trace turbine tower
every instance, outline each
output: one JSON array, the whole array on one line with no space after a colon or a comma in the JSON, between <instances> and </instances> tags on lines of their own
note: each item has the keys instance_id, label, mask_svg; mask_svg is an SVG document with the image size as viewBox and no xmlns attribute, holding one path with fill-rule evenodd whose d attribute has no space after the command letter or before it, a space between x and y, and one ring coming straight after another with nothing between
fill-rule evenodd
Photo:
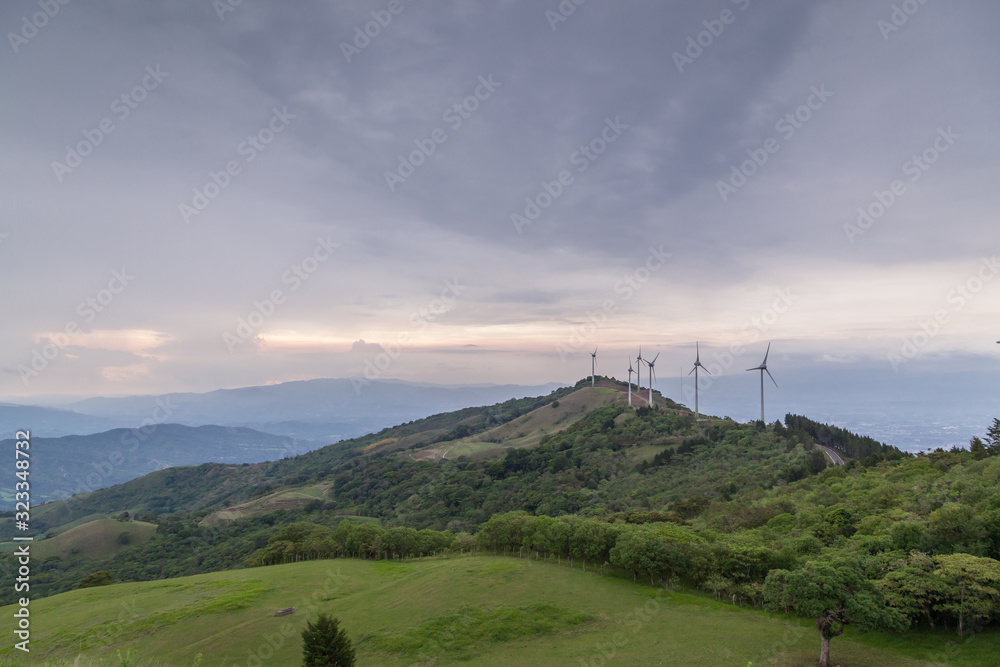
<instances>
[{"instance_id":1,"label":"turbine tower","mask_svg":"<svg viewBox=\"0 0 1000 667\"><path fill-rule=\"evenodd\" d=\"M747 369L748 372L756 370L760 371L761 391L761 421L765 423L764 410L764 391L763 374L766 372L774 384L776 388L778 387L773 377L767 368L767 358L769 353L770 341L763 361L758 367Z\"/></svg>"},{"instance_id":2,"label":"turbine tower","mask_svg":"<svg viewBox=\"0 0 1000 667\"><path fill-rule=\"evenodd\" d=\"M641 398L640 391L641 393L641 367L645 360L642 359L641 354L641 347L640 345L636 361L637 365L636 371L637 379L636 393Z\"/></svg>"},{"instance_id":3,"label":"turbine tower","mask_svg":"<svg viewBox=\"0 0 1000 667\"><path fill-rule=\"evenodd\" d=\"M655 373L654 368L655 362L659 355L658 353L651 361L646 361L646 363L649 368L649 406L652 407L653 405L653 390L652 386Z\"/></svg>"},{"instance_id":4,"label":"turbine tower","mask_svg":"<svg viewBox=\"0 0 1000 667\"><path fill-rule=\"evenodd\" d=\"M628 401L629 407L632 407L632 403L631 380L631 375L635 372L632 366L631 360L629 357L628 380Z\"/></svg>"},{"instance_id":5,"label":"turbine tower","mask_svg":"<svg viewBox=\"0 0 1000 667\"><path fill-rule=\"evenodd\" d=\"M693 373L695 376L695 396L696 422L700 419L698 400L698 370L700 368L710 375L712 374L700 363L700 352L698 342L696 342L696 361L694 362L694 366L691 372L689 372L689 376Z\"/></svg>"},{"instance_id":6,"label":"turbine tower","mask_svg":"<svg viewBox=\"0 0 1000 667\"><path fill-rule=\"evenodd\" d=\"M594 353L591 353L592 359L592 373L591 377L592 381L592 387L596 386L595 385L595 378L596 360L597 348L595 347Z\"/></svg>"}]
</instances>

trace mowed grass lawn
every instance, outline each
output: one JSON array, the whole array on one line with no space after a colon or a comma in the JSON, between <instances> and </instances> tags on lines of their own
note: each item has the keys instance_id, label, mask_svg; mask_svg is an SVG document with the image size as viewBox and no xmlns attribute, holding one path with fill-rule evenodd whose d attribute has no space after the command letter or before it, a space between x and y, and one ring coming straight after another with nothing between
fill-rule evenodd
<instances>
[{"instance_id":1,"label":"mowed grass lawn","mask_svg":"<svg viewBox=\"0 0 1000 667\"><path fill-rule=\"evenodd\" d=\"M31 602L31 655L12 650L13 640L0 649L0 659L15 664L73 664L119 664L115 654L131 651L141 665L301 665L301 629L320 610L336 615L354 641L361 665L464 664L487 665L707 665L814 665L819 652L819 638L812 621L749 610L697 596L669 592L568 567L511 558L480 556L416 560L404 563L336 559L241 570L161 581L124 584L75 591ZM968 643L947 646L957 635L861 635L849 632L831 643L834 664L853 666L993 665L998 661L1000 638L996 633L981 634ZM275 609L296 606L294 615L276 617ZM0 618L12 619L13 607L0 608Z\"/></svg>"}]
</instances>

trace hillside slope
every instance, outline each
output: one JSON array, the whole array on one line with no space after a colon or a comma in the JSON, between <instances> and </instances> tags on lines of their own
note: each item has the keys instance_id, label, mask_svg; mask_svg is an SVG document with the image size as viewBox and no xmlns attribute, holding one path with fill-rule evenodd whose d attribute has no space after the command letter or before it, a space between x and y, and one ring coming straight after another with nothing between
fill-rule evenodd
<instances>
[{"instance_id":1,"label":"hillside slope","mask_svg":"<svg viewBox=\"0 0 1000 667\"><path fill-rule=\"evenodd\" d=\"M321 611L337 615L358 649L359 665L459 664L510 665L599 664L721 666L744 667L748 664L799 665L814 663L817 643L812 623L789 616L767 614L700 597L669 592L567 567L510 558L482 556L397 562L347 560L319 561L73 591L32 603L32 661L112 658L118 651L169 664L268 664L297 665L301 658L300 633L306 622ZM903 650L883 647L895 641L883 635L860 636L850 631L836 645L840 664L922 667L933 663L921 658L945 647L946 637L917 639ZM951 666L980 665L996 647L996 638L980 637L978 642L963 646ZM12 647L4 646L0 657L22 664ZM275 617L274 610L295 606L291 616ZM4 607L0 614L9 618L12 608Z\"/></svg>"},{"instance_id":2,"label":"hillside slope","mask_svg":"<svg viewBox=\"0 0 1000 667\"><path fill-rule=\"evenodd\" d=\"M155 471L176 466L196 465L208 462L239 464L274 460L302 453L314 447L311 443L301 443L289 438L237 427L208 426L192 427L175 424L159 424L137 429L115 429L97 434L64 436L56 438L32 437L31 442L31 482L32 500L38 504L120 484ZM13 485L15 480L12 476L0 485L0 510L13 509ZM3 440L0 445L6 451L13 451L14 440Z\"/></svg>"}]
</instances>

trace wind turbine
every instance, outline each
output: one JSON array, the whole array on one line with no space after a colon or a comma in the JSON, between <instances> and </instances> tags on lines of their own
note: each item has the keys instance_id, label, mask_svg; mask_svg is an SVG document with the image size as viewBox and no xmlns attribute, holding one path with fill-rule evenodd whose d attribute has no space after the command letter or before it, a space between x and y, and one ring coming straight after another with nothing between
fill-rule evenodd
<instances>
[{"instance_id":1,"label":"wind turbine","mask_svg":"<svg viewBox=\"0 0 1000 667\"><path fill-rule=\"evenodd\" d=\"M641 347L640 345L638 355L636 360L637 364L636 372L637 376L637 395L641 392L641 367L645 360L642 359L641 354Z\"/></svg>"},{"instance_id":2,"label":"wind turbine","mask_svg":"<svg viewBox=\"0 0 1000 667\"><path fill-rule=\"evenodd\" d=\"M774 384L776 388L778 387L773 377L767 368L767 364L766 364L770 346L770 341L763 361L758 367L747 369L748 372L756 370L760 371L761 385L761 421L766 423L764 415L764 391L763 374L766 372Z\"/></svg>"},{"instance_id":3,"label":"wind turbine","mask_svg":"<svg viewBox=\"0 0 1000 667\"><path fill-rule=\"evenodd\" d=\"M695 376L695 395L696 421L700 418L698 403L698 370L700 368L710 375L712 374L700 363L700 352L698 342L696 342L696 361L694 362L694 366L691 372L689 372L689 376L693 373Z\"/></svg>"},{"instance_id":4,"label":"wind turbine","mask_svg":"<svg viewBox=\"0 0 1000 667\"><path fill-rule=\"evenodd\" d=\"M628 401L629 407L632 407L632 402L631 398L632 394L631 389L631 375L635 372L632 366L631 360L629 357L628 382Z\"/></svg>"},{"instance_id":5,"label":"wind turbine","mask_svg":"<svg viewBox=\"0 0 1000 667\"><path fill-rule=\"evenodd\" d=\"M655 362L659 355L658 352L652 361L646 361L646 363L649 368L649 406L652 407L653 405L653 390L652 386L653 382L653 378L655 374L654 369Z\"/></svg>"},{"instance_id":6,"label":"wind turbine","mask_svg":"<svg viewBox=\"0 0 1000 667\"><path fill-rule=\"evenodd\" d=\"M591 377L592 381L592 387L594 387L595 383L596 356L598 347L595 347L594 353L591 353L592 359L592 373Z\"/></svg>"}]
</instances>

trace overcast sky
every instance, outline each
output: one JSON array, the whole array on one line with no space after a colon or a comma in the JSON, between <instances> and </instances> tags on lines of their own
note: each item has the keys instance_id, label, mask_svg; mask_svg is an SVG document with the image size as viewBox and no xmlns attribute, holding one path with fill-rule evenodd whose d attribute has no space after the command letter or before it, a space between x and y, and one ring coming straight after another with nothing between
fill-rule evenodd
<instances>
[{"instance_id":1,"label":"overcast sky","mask_svg":"<svg viewBox=\"0 0 1000 667\"><path fill-rule=\"evenodd\" d=\"M663 376L687 371L696 341L716 373L744 373L773 341L770 367L878 368L904 376L920 369L1000 369L1000 265L996 264L1000 194L1000 7L994 2L763 2L758 0L667 2L281 2L222 0L157 3L18 1L0 5L0 146L0 264L5 308L0 333L0 395L159 393L354 375L447 383L572 382L590 373L590 350L599 345L599 372L625 378L625 355L661 351Z\"/></svg>"}]
</instances>

